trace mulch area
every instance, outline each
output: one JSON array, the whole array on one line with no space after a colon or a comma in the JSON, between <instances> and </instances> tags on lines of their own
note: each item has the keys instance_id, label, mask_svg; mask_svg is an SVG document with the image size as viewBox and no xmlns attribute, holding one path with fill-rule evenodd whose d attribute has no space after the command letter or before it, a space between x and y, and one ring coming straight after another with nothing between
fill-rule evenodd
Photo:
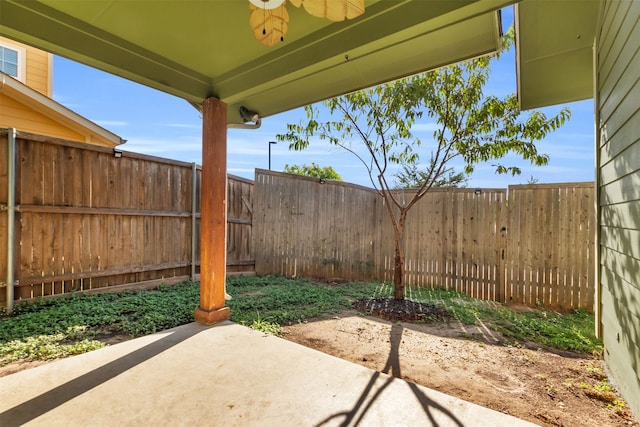
<instances>
[{"instance_id":1,"label":"mulch area","mask_svg":"<svg viewBox=\"0 0 640 427\"><path fill-rule=\"evenodd\" d=\"M440 321L446 321L452 318L452 313L440 304L429 304L406 299L402 300L397 300L393 298L368 298L356 300L353 304L354 308L361 312L372 315L391 321L404 321L408 322L423 321L427 322Z\"/></svg>"}]
</instances>

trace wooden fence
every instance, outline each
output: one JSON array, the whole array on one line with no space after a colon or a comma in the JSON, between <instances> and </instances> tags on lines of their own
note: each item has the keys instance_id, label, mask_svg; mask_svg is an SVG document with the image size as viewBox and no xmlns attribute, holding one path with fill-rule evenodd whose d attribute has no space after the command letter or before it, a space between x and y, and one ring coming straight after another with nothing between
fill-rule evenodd
<instances>
[{"instance_id":1,"label":"wooden fence","mask_svg":"<svg viewBox=\"0 0 640 427\"><path fill-rule=\"evenodd\" d=\"M371 190L351 184L319 184L317 179L274 172L257 171L254 192L254 252L256 256L256 274L281 274L289 276L336 278L362 280L383 275L385 270L383 259L387 254L381 251L379 243L382 239L386 228L382 226L383 218L372 213L379 210L380 201L375 197L371 197Z\"/></svg>"},{"instance_id":2,"label":"wooden fence","mask_svg":"<svg viewBox=\"0 0 640 427\"><path fill-rule=\"evenodd\" d=\"M426 286L443 286L476 298L542 305L555 309L593 308L594 288L592 265L594 247L593 214L593 183L511 186L507 189L433 189L409 213L405 230L406 284ZM257 169L254 194L254 238L257 274L277 274L334 279L391 281L393 277L393 234L383 200L371 189L350 184L272 172Z\"/></svg>"},{"instance_id":3,"label":"wooden fence","mask_svg":"<svg viewBox=\"0 0 640 427\"><path fill-rule=\"evenodd\" d=\"M87 291L136 283L146 285L197 278L199 270L200 167L192 164L125 152L118 158L111 149L20 133L16 142L16 168L15 191L16 211L14 249L15 300L80 291ZM228 244L227 259L229 272L254 272L254 262L251 250L251 210L253 186L252 181L230 176L228 180ZM4 133L0 138L0 204L7 204L7 137ZM5 282L7 268L7 212L1 211L0 219L0 281ZM0 292L0 301L6 301L6 292Z\"/></svg>"},{"instance_id":4,"label":"wooden fence","mask_svg":"<svg viewBox=\"0 0 640 427\"><path fill-rule=\"evenodd\" d=\"M474 298L503 301L505 297L503 287L499 285L503 280L503 251L505 236L504 224L506 219L505 205L507 193L505 189L487 189L477 192L473 189L444 189L436 188L431 191L412 208L407 219L404 244L406 269L405 274L407 283L416 285L441 286L458 291ZM389 260L385 269L385 280L393 281L393 247L388 245L385 249ZM393 235L389 232L385 241L393 243ZM387 211L376 214L388 216Z\"/></svg>"},{"instance_id":5,"label":"wooden fence","mask_svg":"<svg viewBox=\"0 0 640 427\"><path fill-rule=\"evenodd\" d=\"M511 300L531 305L538 304L545 306L564 308L585 308L593 311L595 293L594 240L595 236L594 183L518 185L509 187L509 217L506 256L506 290Z\"/></svg>"},{"instance_id":6,"label":"wooden fence","mask_svg":"<svg viewBox=\"0 0 640 427\"><path fill-rule=\"evenodd\" d=\"M80 291L99 291L105 288L152 285L199 277L199 209L200 167L192 164L126 152L115 158L114 150L20 133L16 143L16 211L14 247L15 295L16 300ZM503 189L434 189L410 211L405 229L406 283L416 286L443 286L477 298L541 305L559 309L580 307L592 310L594 293L593 183L519 185ZM248 272L349 280L392 280L394 239L384 201L373 190L356 185L257 170L255 183L229 175L228 194L227 268L231 274ZM7 136L3 133L0 137L0 205L7 205ZM0 283L6 279L7 265L7 211L0 208ZM0 302L5 300L6 293L0 290Z\"/></svg>"}]
</instances>

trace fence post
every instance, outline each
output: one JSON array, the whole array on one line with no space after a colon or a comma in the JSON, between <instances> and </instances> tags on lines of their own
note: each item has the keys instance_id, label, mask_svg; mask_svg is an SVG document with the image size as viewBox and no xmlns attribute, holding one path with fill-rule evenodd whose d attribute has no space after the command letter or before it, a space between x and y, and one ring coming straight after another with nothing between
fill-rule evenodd
<instances>
[{"instance_id":1,"label":"fence post","mask_svg":"<svg viewBox=\"0 0 640 427\"><path fill-rule=\"evenodd\" d=\"M509 206L505 196L505 200L501 203L502 208L500 212L497 224L499 236L497 252L498 257L497 262L496 289L496 300L501 303L505 303L506 299L507 275L505 271L506 265L505 257L506 257L509 227L508 220L509 216L508 212ZM505 216L505 210L507 211Z\"/></svg>"},{"instance_id":2,"label":"fence post","mask_svg":"<svg viewBox=\"0 0 640 427\"><path fill-rule=\"evenodd\" d=\"M15 213L16 161L16 128L11 128L7 130L7 140L8 144L7 153L7 243L6 299L6 310L10 315L14 306L14 254L15 246L14 242L15 230Z\"/></svg>"},{"instance_id":3,"label":"fence post","mask_svg":"<svg viewBox=\"0 0 640 427\"><path fill-rule=\"evenodd\" d=\"M195 161L192 165L192 201L191 224L191 280L195 282L196 274L196 230L197 190L197 169Z\"/></svg>"}]
</instances>

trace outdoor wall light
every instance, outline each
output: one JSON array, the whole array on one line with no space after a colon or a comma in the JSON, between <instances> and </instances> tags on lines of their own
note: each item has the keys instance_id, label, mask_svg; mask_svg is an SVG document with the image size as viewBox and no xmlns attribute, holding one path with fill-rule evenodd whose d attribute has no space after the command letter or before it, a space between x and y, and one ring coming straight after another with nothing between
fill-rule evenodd
<instances>
[{"instance_id":1,"label":"outdoor wall light","mask_svg":"<svg viewBox=\"0 0 640 427\"><path fill-rule=\"evenodd\" d=\"M482 192L481 188L475 188L474 193L477 195L481 194Z\"/></svg>"},{"instance_id":2,"label":"outdoor wall light","mask_svg":"<svg viewBox=\"0 0 640 427\"><path fill-rule=\"evenodd\" d=\"M239 109L239 113L243 122L243 123L252 122L257 122L259 119L259 115L257 112L249 110L249 109L242 105Z\"/></svg>"},{"instance_id":3,"label":"outdoor wall light","mask_svg":"<svg viewBox=\"0 0 640 427\"><path fill-rule=\"evenodd\" d=\"M113 151L113 156L116 158L121 158L123 155L122 151L116 150Z\"/></svg>"}]
</instances>

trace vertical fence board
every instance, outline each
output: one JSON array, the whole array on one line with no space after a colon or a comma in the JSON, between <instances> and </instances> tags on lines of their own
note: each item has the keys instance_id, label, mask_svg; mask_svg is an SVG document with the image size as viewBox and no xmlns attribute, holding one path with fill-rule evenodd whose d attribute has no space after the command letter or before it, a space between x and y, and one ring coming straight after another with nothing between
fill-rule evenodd
<instances>
[{"instance_id":1,"label":"vertical fence board","mask_svg":"<svg viewBox=\"0 0 640 427\"><path fill-rule=\"evenodd\" d=\"M552 267L551 257L553 252L552 248L554 239L553 230L551 226L556 220L557 210L554 204L555 199L552 192L547 191L542 196L544 199L544 211L546 218L545 228L539 230L538 233L542 241L541 243L542 249L541 257L542 267L538 280L544 288L544 292L537 297L542 304L548 306L554 299L554 294L558 295L555 287L550 280L551 275L550 271Z\"/></svg>"},{"instance_id":2,"label":"vertical fence board","mask_svg":"<svg viewBox=\"0 0 640 427\"><path fill-rule=\"evenodd\" d=\"M8 135L6 134L0 134L0 204L7 204L8 200L8 194L7 190L8 180L8 163L7 159L8 155ZM7 241L8 237L7 218L7 211L3 210L0 210L0 282L5 282L7 275ZM16 220L18 220L18 215L16 215Z\"/></svg>"},{"instance_id":3,"label":"vertical fence board","mask_svg":"<svg viewBox=\"0 0 640 427\"><path fill-rule=\"evenodd\" d=\"M596 221L595 216L591 215L594 203L594 199L596 194L593 189L585 188L585 204L583 209L585 220L583 221L584 227L583 234L585 244L589 245L588 258L589 262L586 262L585 285L586 293L584 307L588 307L594 309L596 301L597 283L596 284L595 265L597 260L595 256L595 251L599 249L595 246L594 230L597 230L598 225Z\"/></svg>"},{"instance_id":4,"label":"vertical fence board","mask_svg":"<svg viewBox=\"0 0 640 427\"><path fill-rule=\"evenodd\" d=\"M559 249L559 243L561 238L560 231L560 224L562 212L561 199L561 195L559 191L548 191L552 201L551 204L551 208L553 211L553 222L549 228L550 230L549 236L551 259L550 271L548 277L549 283L553 290L552 293L553 298L549 301L549 305L553 304L553 302L562 300L564 298L563 291L559 285L560 269L561 257Z\"/></svg>"}]
</instances>

